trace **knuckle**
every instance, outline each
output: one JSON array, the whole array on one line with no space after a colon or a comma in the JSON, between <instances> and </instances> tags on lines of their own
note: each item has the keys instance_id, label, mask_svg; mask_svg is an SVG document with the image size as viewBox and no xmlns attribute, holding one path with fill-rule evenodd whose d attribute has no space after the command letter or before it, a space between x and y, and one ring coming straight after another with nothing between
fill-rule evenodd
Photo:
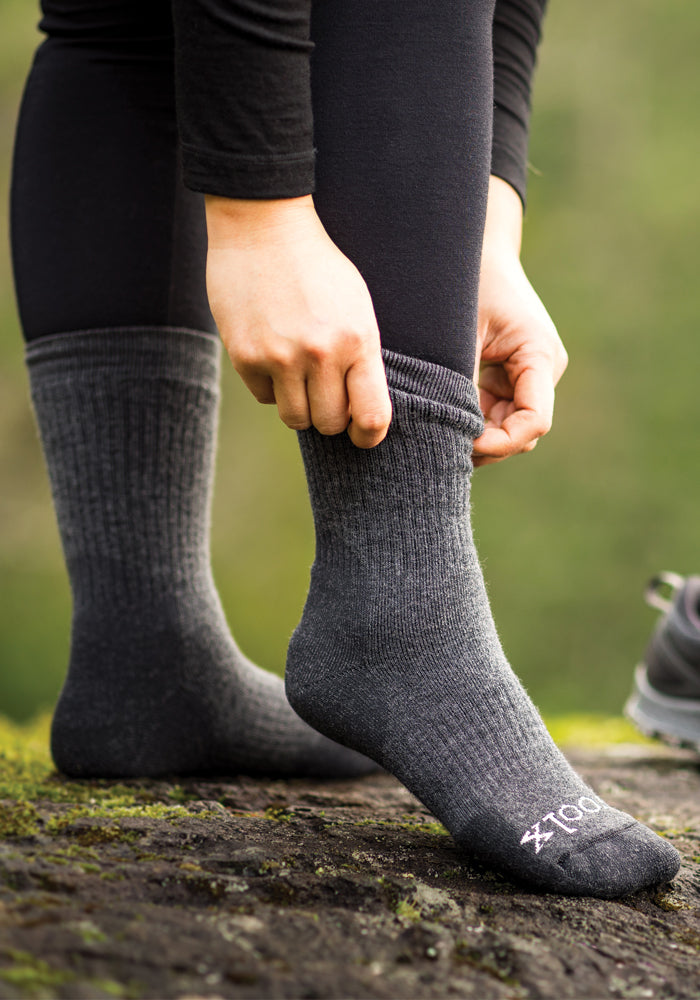
<instances>
[{"instance_id":1,"label":"knuckle","mask_svg":"<svg viewBox=\"0 0 700 1000\"><path fill-rule=\"evenodd\" d=\"M314 427L322 434L328 436L333 436L342 433L348 426L348 420L330 419L318 421L315 421Z\"/></svg>"},{"instance_id":2,"label":"knuckle","mask_svg":"<svg viewBox=\"0 0 700 1000\"><path fill-rule=\"evenodd\" d=\"M265 358L266 364L272 371L280 371L289 369L294 365L296 358L296 353L292 346L284 341L280 341L271 346L267 351Z\"/></svg>"},{"instance_id":3,"label":"knuckle","mask_svg":"<svg viewBox=\"0 0 700 1000\"><path fill-rule=\"evenodd\" d=\"M343 336L343 346L350 354L355 355L363 353L368 347L373 340L369 331L363 330L356 327L352 327L344 331Z\"/></svg>"},{"instance_id":4,"label":"knuckle","mask_svg":"<svg viewBox=\"0 0 700 1000\"><path fill-rule=\"evenodd\" d=\"M386 411L372 410L362 414L357 419L357 423L360 429L367 434L374 435L383 434L388 427L390 416Z\"/></svg>"},{"instance_id":5,"label":"knuckle","mask_svg":"<svg viewBox=\"0 0 700 1000\"><path fill-rule=\"evenodd\" d=\"M312 424L307 416L300 414L286 414L281 416L283 423L289 428L293 430L299 431L308 429Z\"/></svg>"},{"instance_id":6,"label":"knuckle","mask_svg":"<svg viewBox=\"0 0 700 1000\"><path fill-rule=\"evenodd\" d=\"M271 404L275 402L274 392L272 387L264 387L252 387L250 390L256 401L262 404Z\"/></svg>"},{"instance_id":7,"label":"knuckle","mask_svg":"<svg viewBox=\"0 0 700 1000\"><path fill-rule=\"evenodd\" d=\"M371 436L354 434L350 436L356 446L362 449L370 449L377 446L384 438L384 436Z\"/></svg>"},{"instance_id":8,"label":"knuckle","mask_svg":"<svg viewBox=\"0 0 700 1000\"><path fill-rule=\"evenodd\" d=\"M249 344L235 345L235 347L229 350L229 355L234 368L237 372L242 373L256 368L259 363L259 356L257 351Z\"/></svg>"},{"instance_id":9,"label":"knuckle","mask_svg":"<svg viewBox=\"0 0 700 1000\"><path fill-rule=\"evenodd\" d=\"M333 352L331 345L327 341L317 340L308 341L304 346L304 352L310 361L317 366L321 366L331 359Z\"/></svg>"}]
</instances>

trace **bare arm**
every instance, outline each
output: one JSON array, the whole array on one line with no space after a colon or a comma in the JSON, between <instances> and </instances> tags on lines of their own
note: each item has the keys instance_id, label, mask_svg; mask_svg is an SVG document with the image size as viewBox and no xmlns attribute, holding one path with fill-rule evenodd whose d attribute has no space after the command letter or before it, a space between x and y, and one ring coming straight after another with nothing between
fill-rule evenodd
<instances>
[{"instance_id":1,"label":"bare arm","mask_svg":"<svg viewBox=\"0 0 700 1000\"><path fill-rule=\"evenodd\" d=\"M522 223L522 203L514 188L498 177L491 177L483 249L479 297L477 370L475 376L480 392L480 401L486 420L486 429L474 446L475 465L488 464L534 448L539 438L551 428L555 387L567 365L567 355L552 321L529 281L520 262Z\"/></svg>"}]
</instances>

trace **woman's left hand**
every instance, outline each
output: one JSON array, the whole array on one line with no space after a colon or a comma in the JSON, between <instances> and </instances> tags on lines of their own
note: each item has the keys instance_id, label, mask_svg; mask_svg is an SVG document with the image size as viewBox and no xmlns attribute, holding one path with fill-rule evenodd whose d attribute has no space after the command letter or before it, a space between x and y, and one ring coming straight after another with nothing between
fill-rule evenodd
<instances>
[{"instance_id":1,"label":"woman's left hand","mask_svg":"<svg viewBox=\"0 0 700 1000\"><path fill-rule=\"evenodd\" d=\"M488 209L481 268L475 380L479 390L481 407L486 420L485 432L475 441L473 459L476 466L498 462L514 454L531 451L551 426L554 403L554 389L566 367L568 358L553 322L526 276L519 259L522 212L520 199L512 186L493 176L490 182Z\"/></svg>"}]
</instances>

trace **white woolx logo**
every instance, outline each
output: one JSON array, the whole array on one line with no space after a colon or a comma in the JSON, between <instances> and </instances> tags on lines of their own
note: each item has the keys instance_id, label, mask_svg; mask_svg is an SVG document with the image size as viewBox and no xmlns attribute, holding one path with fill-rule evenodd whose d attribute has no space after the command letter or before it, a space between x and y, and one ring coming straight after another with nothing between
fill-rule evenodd
<instances>
[{"instance_id":1,"label":"white woolx logo","mask_svg":"<svg viewBox=\"0 0 700 1000\"><path fill-rule=\"evenodd\" d=\"M554 824L568 834L578 833L578 827L567 825L585 819L587 815L599 813L606 805L602 800L586 796L581 796L576 805L563 803L556 814L552 812L548 813L527 830L521 839L520 844L523 845L529 842L534 842L535 852L539 853L542 848L554 835L556 830L541 830L539 825L549 822Z\"/></svg>"}]
</instances>

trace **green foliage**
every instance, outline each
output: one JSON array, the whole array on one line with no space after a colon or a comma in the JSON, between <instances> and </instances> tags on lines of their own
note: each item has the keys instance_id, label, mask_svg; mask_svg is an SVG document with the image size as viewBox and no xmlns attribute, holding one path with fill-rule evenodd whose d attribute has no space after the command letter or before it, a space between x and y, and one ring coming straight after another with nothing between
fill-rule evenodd
<instances>
[{"instance_id":1,"label":"green foliage","mask_svg":"<svg viewBox=\"0 0 700 1000\"><path fill-rule=\"evenodd\" d=\"M566 341L572 363L560 386L554 430L533 454L478 471L474 491L476 533L506 652L545 712L618 712L655 617L641 603L645 579L659 569L700 572L697 468L700 448L696 419L700 285L696 277L700 207L697 194L700 7L678 0L660 4L647 0L593 0L585 5L550 4L536 85L530 158L538 173L531 174L524 254L526 267ZM229 371L225 372L213 545L215 572L229 618L243 649L266 667L281 671L289 635L300 613L313 550L312 529L294 436L279 424L272 408L258 407ZM0 660L0 710L17 719L29 718L56 698L68 656L70 600L40 452L30 413L5 242L0 241ZM11 128L35 38L35 8L20 0L3 0L0 64L0 213L5 212ZM27 759L21 777L54 796L80 793Z\"/></svg>"}]
</instances>

